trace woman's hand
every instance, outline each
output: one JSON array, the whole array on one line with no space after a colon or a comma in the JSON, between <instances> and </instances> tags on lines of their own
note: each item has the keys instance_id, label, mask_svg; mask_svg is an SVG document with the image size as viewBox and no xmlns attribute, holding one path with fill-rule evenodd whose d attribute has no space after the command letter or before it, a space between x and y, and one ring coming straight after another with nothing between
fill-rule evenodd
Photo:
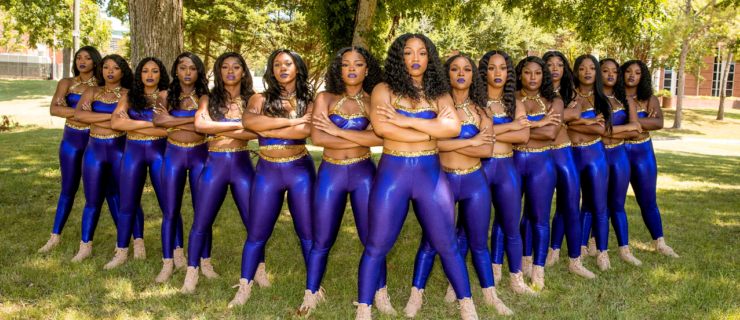
<instances>
[{"instance_id":1,"label":"woman's hand","mask_svg":"<svg viewBox=\"0 0 740 320\"><path fill-rule=\"evenodd\" d=\"M511 131L516 131L524 128L528 128L531 127L531 123L527 118L526 116L522 116L518 118L511 122L512 127L513 125L513 130Z\"/></svg>"},{"instance_id":2,"label":"woman's hand","mask_svg":"<svg viewBox=\"0 0 740 320\"><path fill-rule=\"evenodd\" d=\"M129 115L125 111L121 110L117 112L118 117L121 118L130 119Z\"/></svg>"},{"instance_id":3,"label":"woman's hand","mask_svg":"<svg viewBox=\"0 0 740 320\"><path fill-rule=\"evenodd\" d=\"M156 114L160 115L164 115L168 114L168 112L164 106L160 103L158 103L155 107L153 111Z\"/></svg>"},{"instance_id":4,"label":"woman's hand","mask_svg":"<svg viewBox=\"0 0 740 320\"><path fill-rule=\"evenodd\" d=\"M549 125L554 125L559 126L561 122L560 115L558 114L554 114L554 109L550 109L544 117L539 120L535 121L535 125L531 125L532 129L533 128L543 127Z\"/></svg>"},{"instance_id":5,"label":"woman's hand","mask_svg":"<svg viewBox=\"0 0 740 320\"><path fill-rule=\"evenodd\" d=\"M313 123L314 127L330 135L334 136L338 136L342 129L338 127L327 117L323 111L322 111L320 115L314 117Z\"/></svg>"},{"instance_id":6,"label":"woman's hand","mask_svg":"<svg viewBox=\"0 0 740 320\"><path fill-rule=\"evenodd\" d=\"M477 135L472 138L468 139L471 143L471 147L477 147L484 144L491 144L495 142L495 135L486 132L488 128L488 126L487 126L481 130Z\"/></svg>"},{"instance_id":7,"label":"woman's hand","mask_svg":"<svg viewBox=\"0 0 740 320\"><path fill-rule=\"evenodd\" d=\"M408 117L405 116L398 113L395 108L392 107L388 101L385 101L383 105L379 105L376 111L380 116L379 121L383 122L387 122L396 126L404 128L408 128L409 124Z\"/></svg>"},{"instance_id":8,"label":"woman's hand","mask_svg":"<svg viewBox=\"0 0 740 320\"><path fill-rule=\"evenodd\" d=\"M575 108L577 105L577 100L575 100L571 101L568 105L567 108Z\"/></svg>"},{"instance_id":9,"label":"woman's hand","mask_svg":"<svg viewBox=\"0 0 740 320\"><path fill-rule=\"evenodd\" d=\"M57 105L63 107L70 107L67 104L66 99L62 98L58 98L57 101Z\"/></svg>"},{"instance_id":10,"label":"woman's hand","mask_svg":"<svg viewBox=\"0 0 740 320\"><path fill-rule=\"evenodd\" d=\"M82 110L87 111L92 111L92 108L90 103L88 102L84 102L82 106Z\"/></svg>"},{"instance_id":11,"label":"woman's hand","mask_svg":"<svg viewBox=\"0 0 740 320\"><path fill-rule=\"evenodd\" d=\"M296 119L291 119L291 126L296 126L308 123L309 124L311 123L312 117L312 113L310 112L308 112L301 117Z\"/></svg>"},{"instance_id":12,"label":"woman's hand","mask_svg":"<svg viewBox=\"0 0 740 320\"><path fill-rule=\"evenodd\" d=\"M648 115L649 118L657 118L658 113L654 107L653 109L651 109Z\"/></svg>"},{"instance_id":13,"label":"woman's hand","mask_svg":"<svg viewBox=\"0 0 740 320\"><path fill-rule=\"evenodd\" d=\"M643 132L641 124L638 122L631 122L627 125L630 131L638 131L636 132L641 133Z\"/></svg>"}]
</instances>

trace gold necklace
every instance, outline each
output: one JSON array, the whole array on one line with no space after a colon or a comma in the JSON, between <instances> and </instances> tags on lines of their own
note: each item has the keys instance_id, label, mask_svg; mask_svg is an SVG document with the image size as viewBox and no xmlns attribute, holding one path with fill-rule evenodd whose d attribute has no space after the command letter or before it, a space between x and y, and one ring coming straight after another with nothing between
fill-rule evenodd
<instances>
[{"instance_id":1,"label":"gold necklace","mask_svg":"<svg viewBox=\"0 0 740 320\"><path fill-rule=\"evenodd\" d=\"M294 119L297 118L297 112L298 112L296 103L293 99L296 95L296 91L293 91L290 95L286 97L281 95L280 98L284 100L288 100L289 103L293 109L293 110L295 113L295 115L291 114L289 114L288 118Z\"/></svg>"},{"instance_id":2,"label":"gold necklace","mask_svg":"<svg viewBox=\"0 0 740 320\"><path fill-rule=\"evenodd\" d=\"M524 97L521 101L522 103L526 101L527 100L534 100L541 106L542 110L543 111L547 111L547 110L544 104L540 98L540 96L539 91L536 96L531 96L522 90L521 92Z\"/></svg>"},{"instance_id":3,"label":"gold necklace","mask_svg":"<svg viewBox=\"0 0 740 320\"><path fill-rule=\"evenodd\" d=\"M487 101L487 106L485 107L491 107L489 106L493 103L497 103L503 106L502 100L503 96L503 94L501 97L497 98L491 98L489 97Z\"/></svg>"},{"instance_id":4,"label":"gold necklace","mask_svg":"<svg viewBox=\"0 0 740 320\"><path fill-rule=\"evenodd\" d=\"M244 108L242 105L244 100L240 97L242 96L238 96L234 99L229 99L227 100L231 103L237 104L237 106L242 114L244 110Z\"/></svg>"},{"instance_id":5,"label":"gold necklace","mask_svg":"<svg viewBox=\"0 0 740 320\"><path fill-rule=\"evenodd\" d=\"M592 107L596 107L594 105L594 101L592 97L593 93L593 90L589 91L588 94L583 95L585 94L580 93L580 91L576 90L576 92L580 97L585 98L589 101L592 106Z\"/></svg>"},{"instance_id":6,"label":"gold necklace","mask_svg":"<svg viewBox=\"0 0 740 320\"><path fill-rule=\"evenodd\" d=\"M145 98L146 98L155 99L149 107L150 108L154 108L152 107L156 106L156 100L157 96L160 91L158 88L157 88L155 92L151 94L145 94Z\"/></svg>"},{"instance_id":7,"label":"gold necklace","mask_svg":"<svg viewBox=\"0 0 740 320\"><path fill-rule=\"evenodd\" d=\"M188 94L180 93L178 100L179 101L185 98L190 98L196 106L198 105L196 95L196 91L195 89L190 93Z\"/></svg>"},{"instance_id":8,"label":"gold necklace","mask_svg":"<svg viewBox=\"0 0 740 320\"><path fill-rule=\"evenodd\" d=\"M79 86L84 84L89 86L90 87L95 87L96 85L96 80L95 76L91 76L87 81L83 81L81 80L81 76L77 76L77 82L72 86L68 89L68 92L72 92L72 90Z\"/></svg>"},{"instance_id":9,"label":"gold necklace","mask_svg":"<svg viewBox=\"0 0 740 320\"><path fill-rule=\"evenodd\" d=\"M104 93L113 93L116 97L120 99L121 95L119 92L121 90L121 86L120 85L115 88L116 89L111 90L106 86L104 86Z\"/></svg>"},{"instance_id":10,"label":"gold necklace","mask_svg":"<svg viewBox=\"0 0 740 320\"><path fill-rule=\"evenodd\" d=\"M455 103L454 107L458 109L465 108L470 104L469 97L461 104L459 104Z\"/></svg>"}]
</instances>

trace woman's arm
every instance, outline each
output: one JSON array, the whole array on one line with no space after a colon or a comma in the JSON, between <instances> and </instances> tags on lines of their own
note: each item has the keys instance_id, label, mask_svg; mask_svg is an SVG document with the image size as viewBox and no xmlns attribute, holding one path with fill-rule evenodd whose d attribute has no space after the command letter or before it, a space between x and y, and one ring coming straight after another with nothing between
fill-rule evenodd
<instances>
[{"instance_id":1,"label":"woman's arm","mask_svg":"<svg viewBox=\"0 0 740 320\"><path fill-rule=\"evenodd\" d=\"M257 134L251 131L244 129L237 129L239 130L234 130L222 132L217 134L219 136L225 136L231 138L243 140L250 140L259 138Z\"/></svg>"},{"instance_id":2,"label":"woman's arm","mask_svg":"<svg viewBox=\"0 0 740 320\"><path fill-rule=\"evenodd\" d=\"M194 124L197 132L207 134L216 134L229 131L243 129L241 122L219 122L211 120L208 110L208 96L202 96L199 100L199 109L196 111Z\"/></svg>"},{"instance_id":3,"label":"woman's arm","mask_svg":"<svg viewBox=\"0 0 740 320\"><path fill-rule=\"evenodd\" d=\"M326 115L331 96L327 92L322 92L315 99L312 113L314 117L312 121L311 140L313 145L325 147L333 149L348 149L362 146L361 145L338 136L343 130L337 127Z\"/></svg>"},{"instance_id":4,"label":"woman's arm","mask_svg":"<svg viewBox=\"0 0 740 320\"><path fill-rule=\"evenodd\" d=\"M91 87L86 89L81 97L77 107L75 108L75 112L74 116L76 121L88 123L96 123L99 127L109 128L109 125L103 124L98 125L98 123L105 122L109 122L113 116L110 114L93 112L91 108L91 104L93 101L95 91L95 87Z\"/></svg>"},{"instance_id":5,"label":"woman's arm","mask_svg":"<svg viewBox=\"0 0 740 320\"><path fill-rule=\"evenodd\" d=\"M63 79L58 82L57 88L52 100L50 107L50 114L57 117L68 118L74 117L75 113L75 109L68 106L66 102L66 95L69 88L72 84L72 80L68 79Z\"/></svg>"},{"instance_id":6,"label":"woman's arm","mask_svg":"<svg viewBox=\"0 0 740 320\"><path fill-rule=\"evenodd\" d=\"M561 99L554 99L551 108L543 118L537 121L531 122L530 139L539 140L554 140L561 126L563 111L563 104Z\"/></svg>"},{"instance_id":7,"label":"woman's arm","mask_svg":"<svg viewBox=\"0 0 740 320\"><path fill-rule=\"evenodd\" d=\"M580 119L582 111L582 107L581 105L577 103L577 100L573 100L565 109L564 107L564 113L563 111L564 117L563 122L569 122L574 121Z\"/></svg>"},{"instance_id":8,"label":"woman's arm","mask_svg":"<svg viewBox=\"0 0 740 320\"><path fill-rule=\"evenodd\" d=\"M449 105L455 106L448 94L437 100L438 106L444 106L437 109L438 116L433 119L424 119L407 117L401 114L387 101L378 107L377 112L382 117L378 118L380 122L389 122L399 127L413 129L427 134L438 139L447 138L453 138L460 134L460 121L457 114Z\"/></svg>"},{"instance_id":9,"label":"woman's arm","mask_svg":"<svg viewBox=\"0 0 740 320\"><path fill-rule=\"evenodd\" d=\"M311 113L307 112L303 117L296 119L279 118L271 117L261 114L262 107L265 100L262 94L255 94L250 98L246 109L244 112L242 122L243 127L255 132L259 132L288 127L301 125L306 123L310 123ZM304 129L308 130L310 135L310 127ZM311 106L308 106L310 111Z\"/></svg>"},{"instance_id":10,"label":"woman's arm","mask_svg":"<svg viewBox=\"0 0 740 320\"><path fill-rule=\"evenodd\" d=\"M158 95L153 118L154 125L158 127L171 128L176 127L183 130L194 131L194 126L181 127L179 126L191 124L194 122L194 117L177 117L170 115L168 111L170 107L167 101L167 95L168 91L161 91Z\"/></svg>"},{"instance_id":11,"label":"woman's arm","mask_svg":"<svg viewBox=\"0 0 740 320\"><path fill-rule=\"evenodd\" d=\"M638 119L644 131L653 131L662 129L664 126L664 120L662 111L660 107L658 99L654 96L655 95L651 96L645 109L649 113L648 117L640 118Z\"/></svg>"},{"instance_id":12,"label":"woman's arm","mask_svg":"<svg viewBox=\"0 0 740 320\"><path fill-rule=\"evenodd\" d=\"M391 99L390 90L386 83L380 83L375 87L371 96L371 103L366 106L375 133L382 138L400 142L411 143L427 141L431 140L433 137L427 134L413 129L403 128L395 125L386 121L380 121L381 116L377 111L379 106L389 103Z\"/></svg>"},{"instance_id":13,"label":"woman's arm","mask_svg":"<svg viewBox=\"0 0 740 320\"><path fill-rule=\"evenodd\" d=\"M474 137L469 139L458 139L442 140L438 141L438 148L442 151L453 151L470 157L483 158L487 158L492 154L494 141L494 136L491 129L492 121L485 117L481 122L481 126L484 126L482 130ZM458 147L462 143L454 143L454 140L464 140L469 145ZM447 148L449 147L456 147L455 149L448 150L442 148Z\"/></svg>"},{"instance_id":14,"label":"woman's arm","mask_svg":"<svg viewBox=\"0 0 740 320\"><path fill-rule=\"evenodd\" d=\"M129 117L127 112L129 108L128 102L127 93L122 95L116 108L112 113L111 124L111 128L120 131L137 131L141 129L154 128L154 123L147 121L133 120Z\"/></svg>"}]
</instances>

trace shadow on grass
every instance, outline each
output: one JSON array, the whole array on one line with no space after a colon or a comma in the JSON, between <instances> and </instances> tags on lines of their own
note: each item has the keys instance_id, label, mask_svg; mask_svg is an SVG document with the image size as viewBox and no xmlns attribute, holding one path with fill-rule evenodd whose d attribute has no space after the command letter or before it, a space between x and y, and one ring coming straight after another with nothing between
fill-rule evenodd
<instances>
[{"instance_id":1,"label":"shadow on grass","mask_svg":"<svg viewBox=\"0 0 740 320\"><path fill-rule=\"evenodd\" d=\"M54 95L58 81L36 80L4 80L0 79L0 101L22 100L39 99Z\"/></svg>"},{"instance_id":2,"label":"shadow on grass","mask_svg":"<svg viewBox=\"0 0 740 320\"><path fill-rule=\"evenodd\" d=\"M718 110L712 109L695 109L690 111L706 117L711 117L712 119L716 119L717 114ZM732 112L728 112L728 109L733 110L731 109L732 105L732 101L730 101L729 108L728 107L727 101L726 100L725 107L725 111L724 115L725 119L727 119L740 120L740 113Z\"/></svg>"}]
</instances>

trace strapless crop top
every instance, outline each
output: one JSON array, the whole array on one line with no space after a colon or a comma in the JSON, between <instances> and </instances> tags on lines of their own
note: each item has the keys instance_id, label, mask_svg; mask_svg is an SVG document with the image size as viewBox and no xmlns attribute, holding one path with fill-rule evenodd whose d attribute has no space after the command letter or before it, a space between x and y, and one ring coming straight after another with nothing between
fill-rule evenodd
<instances>
[{"instance_id":1,"label":"strapless crop top","mask_svg":"<svg viewBox=\"0 0 740 320\"><path fill-rule=\"evenodd\" d=\"M354 130L361 131L366 129L370 123L369 117L362 101L363 95L362 90L356 97L352 97L345 94L341 100L329 111L329 119L338 127L345 130ZM362 112L349 115L339 110L340 107L348 98L356 101Z\"/></svg>"},{"instance_id":2,"label":"strapless crop top","mask_svg":"<svg viewBox=\"0 0 740 320\"><path fill-rule=\"evenodd\" d=\"M67 106L71 108L76 108L76 107L80 100L81 96L82 95L75 92L70 92L66 97Z\"/></svg>"},{"instance_id":3,"label":"strapless crop top","mask_svg":"<svg viewBox=\"0 0 740 320\"><path fill-rule=\"evenodd\" d=\"M455 109L461 109L466 113L467 119L461 121L461 131L459 135L454 139L468 139L473 137L480 132L479 123L476 121L468 107L470 103L467 99L461 106L455 105Z\"/></svg>"},{"instance_id":4,"label":"strapless crop top","mask_svg":"<svg viewBox=\"0 0 740 320\"><path fill-rule=\"evenodd\" d=\"M437 117L436 110L432 102L427 99L429 106L421 108L416 109L403 106L399 104L403 96L398 96L393 105L397 112L403 115L411 118L428 119L433 119Z\"/></svg>"}]
</instances>

